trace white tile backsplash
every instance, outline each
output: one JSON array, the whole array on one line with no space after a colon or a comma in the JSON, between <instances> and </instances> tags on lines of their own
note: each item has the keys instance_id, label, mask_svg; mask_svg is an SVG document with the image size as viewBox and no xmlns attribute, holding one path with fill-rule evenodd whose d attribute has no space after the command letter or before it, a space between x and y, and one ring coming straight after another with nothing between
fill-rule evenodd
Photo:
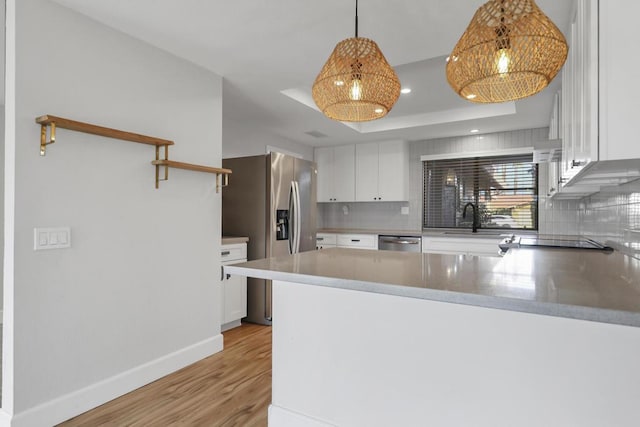
<instances>
[{"instance_id":1,"label":"white tile backsplash","mask_svg":"<svg viewBox=\"0 0 640 427\"><path fill-rule=\"evenodd\" d=\"M578 210L581 234L591 237L597 240L609 240L622 245L633 246L640 246L640 180L620 186L605 189L598 193L583 199Z\"/></svg>"},{"instance_id":2,"label":"white tile backsplash","mask_svg":"<svg viewBox=\"0 0 640 427\"><path fill-rule=\"evenodd\" d=\"M350 203L318 203L318 228L340 228L373 229L412 230L419 230L421 226L412 227L410 223L410 215L402 214L402 207L409 207L410 214L412 209L407 202L352 202Z\"/></svg>"}]
</instances>

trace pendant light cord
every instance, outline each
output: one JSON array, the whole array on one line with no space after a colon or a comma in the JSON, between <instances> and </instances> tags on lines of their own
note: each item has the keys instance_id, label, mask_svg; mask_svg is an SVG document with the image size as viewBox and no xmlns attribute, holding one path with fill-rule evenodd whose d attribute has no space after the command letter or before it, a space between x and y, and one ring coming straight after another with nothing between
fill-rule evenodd
<instances>
[{"instance_id":1,"label":"pendant light cord","mask_svg":"<svg viewBox=\"0 0 640 427\"><path fill-rule=\"evenodd\" d=\"M355 36L357 39L358 35L358 0L356 0L355 18Z\"/></svg>"}]
</instances>

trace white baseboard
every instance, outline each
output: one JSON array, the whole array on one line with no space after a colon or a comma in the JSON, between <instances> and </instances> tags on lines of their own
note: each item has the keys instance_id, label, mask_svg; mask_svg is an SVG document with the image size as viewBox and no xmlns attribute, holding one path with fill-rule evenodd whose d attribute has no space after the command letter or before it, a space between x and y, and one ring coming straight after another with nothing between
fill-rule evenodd
<instances>
[{"instance_id":1,"label":"white baseboard","mask_svg":"<svg viewBox=\"0 0 640 427\"><path fill-rule=\"evenodd\" d=\"M221 325L221 332L224 332L234 328L237 327L241 326L241 320L239 319L234 321Z\"/></svg>"},{"instance_id":2,"label":"white baseboard","mask_svg":"<svg viewBox=\"0 0 640 427\"><path fill-rule=\"evenodd\" d=\"M0 410L0 427L10 427L11 425L11 416L5 411L1 409Z\"/></svg>"},{"instance_id":3,"label":"white baseboard","mask_svg":"<svg viewBox=\"0 0 640 427\"><path fill-rule=\"evenodd\" d=\"M271 427L336 427L335 425L302 415L298 413L270 404L268 411L268 426Z\"/></svg>"},{"instance_id":4,"label":"white baseboard","mask_svg":"<svg viewBox=\"0 0 640 427\"><path fill-rule=\"evenodd\" d=\"M84 388L60 397L15 415L11 421L11 427L38 427L46 425L54 425L87 411L167 375L222 350L223 346L223 334L218 335L139 366Z\"/></svg>"}]
</instances>

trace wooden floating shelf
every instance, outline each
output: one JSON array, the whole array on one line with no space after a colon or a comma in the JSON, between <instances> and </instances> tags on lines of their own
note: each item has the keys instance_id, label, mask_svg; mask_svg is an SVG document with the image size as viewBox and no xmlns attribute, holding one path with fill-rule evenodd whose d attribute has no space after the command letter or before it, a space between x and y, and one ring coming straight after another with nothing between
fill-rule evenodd
<instances>
[{"instance_id":1,"label":"wooden floating shelf","mask_svg":"<svg viewBox=\"0 0 640 427\"><path fill-rule=\"evenodd\" d=\"M173 141L119 130L72 120L49 115L46 115L36 118L36 122L44 127L52 125L52 129L61 128L101 136L133 142L157 146L165 146L174 145ZM53 132L51 143L55 142L55 135Z\"/></svg>"},{"instance_id":2,"label":"wooden floating shelf","mask_svg":"<svg viewBox=\"0 0 640 427\"><path fill-rule=\"evenodd\" d=\"M179 162L171 160L155 160L151 162L154 165L166 166L174 168L203 172L217 174L231 174L232 172L230 169L218 168L187 163Z\"/></svg>"},{"instance_id":3,"label":"wooden floating shelf","mask_svg":"<svg viewBox=\"0 0 640 427\"><path fill-rule=\"evenodd\" d=\"M201 172L216 174L216 193L221 187L225 187L228 183L228 178L232 171L228 169L218 168L174 161L168 159L168 147L175 144L173 141L105 127L86 123L50 115L44 115L36 118L36 123L41 125L41 132L40 155L43 156L46 154L46 146L56 142L55 135L56 128L61 128L106 137L155 146L155 160L150 163L156 167L155 185L157 189L159 185L159 181L168 179L168 169L169 167ZM162 165L165 167L164 179L160 179L159 174L159 169ZM160 147L164 147L164 159L160 159ZM47 142L47 128L50 128L50 138ZM222 183L219 181L222 176Z\"/></svg>"},{"instance_id":4,"label":"wooden floating shelf","mask_svg":"<svg viewBox=\"0 0 640 427\"><path fill-rule=\"evenodd\" d=\"M161 166L187 170L216 174L216 192L219 192L219 189L228 185L228 176L233 172L230 169L218 168L193 164L164 159L159 159L151 162L157 168ZM159 178L158 180L159 174L156 174L156 187L157 189ZM165 181L168 177L165 169ZM219 181L222 175L222 183Z\"/></svg>"}]
</instances>

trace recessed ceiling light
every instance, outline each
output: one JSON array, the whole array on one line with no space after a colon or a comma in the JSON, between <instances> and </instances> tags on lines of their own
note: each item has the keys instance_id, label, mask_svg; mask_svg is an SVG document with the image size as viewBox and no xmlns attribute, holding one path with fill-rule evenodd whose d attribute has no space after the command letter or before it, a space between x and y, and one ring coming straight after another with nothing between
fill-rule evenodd
<instances>
[{"instance_id":1,"label":"recessed ceiling light","mask_svg":"<svg viewBox=\"0 0 640 427\"><path fill-rule=\"evenodd\" d=\"M407 94L411 92L411 89L409 88L403 88L402 90L401 88L401 93L403 94Z\"/></svg>"},{"instance_id":2,"label":"recessed ceiling light","mask_svg":"<svg viewBox=\"0 0 640 427\"><path fill-rule=\"evenodd\" d=\"M479 129L474 129L470 130L470 133L478 133L479 131Z\"/></svg>"},{"instance_id":3,"label":"recessed ceiling light","mask_svg":"<svg viewBox=\"0 0 640 427\"><path fill-rule=\"evenodd\" d=\"M337 80L333 83L337 86L342 86L344 85L344 81L340 80Z\"/></svg>"},{"instance_id":4,"label":"recessed ceiling light","mask_svg":"<svg viewBox=\"0 0 640 427\"><path fill-rule=\"evenodd\" d=\"M474 99L478 96L475 94L470 94L465 97L468 99Z\"/></svg>"},{"instance_id":5,"label":"recessed ceiling light","mask_svg":"<svg viewBox=\"0 0 640 427\"><path fill-rule=\"evenodd\" d=\"M375 113L380 114L384 112L384 109L380 108L376 108L374 111Z\"/></svg>"}]
</instances>

